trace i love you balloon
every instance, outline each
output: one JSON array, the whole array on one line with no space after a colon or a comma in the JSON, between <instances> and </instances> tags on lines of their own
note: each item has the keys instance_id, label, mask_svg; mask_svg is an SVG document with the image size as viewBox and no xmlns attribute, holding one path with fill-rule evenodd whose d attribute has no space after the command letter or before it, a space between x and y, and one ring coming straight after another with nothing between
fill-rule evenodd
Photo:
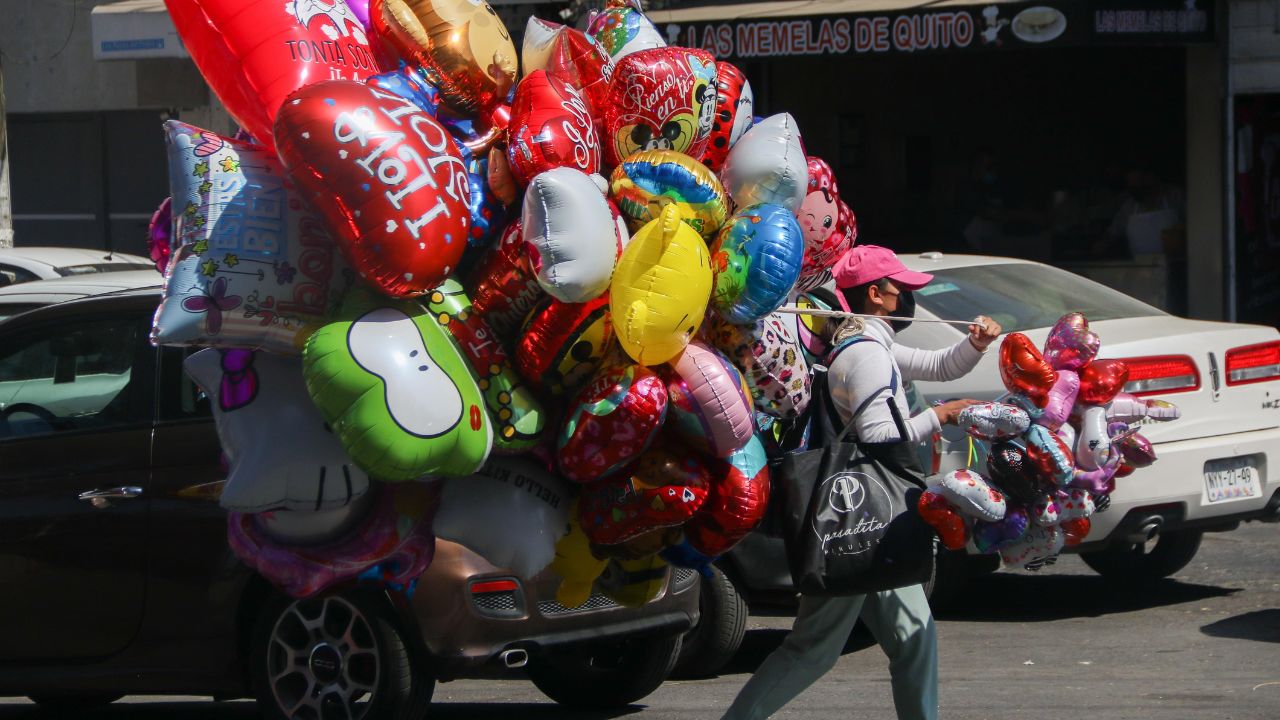
<instances>
[{"instance_id":1,"label":"i love you balloon","mask_svg":"<svg viewBox=\"0 0 1280 720\"><path fill-rule=\"evenodd\" d=\"M377 72L362 24L343 0L165 0L171 19L200 71L234 119L264 145L273 146L272 122L286 97L306 84L333 79L361 80Z\"/></svg>"},{"instance_id":2,"label":"i love you balloon","mask_svg":"<svg viewBox=\"0 0 1280 720\"><path fill-rule=\"evenodd\" d=\"M466 169L455 143L437 121L406 99L356 82L333 81L310 85L289 98L276 120L275 135L280 155L295 182L305 191L336 234L347 260L365 280L394 298L420 295L434 289L457 265L467 244L469 188Z\"/></svg>"}]
</instances>

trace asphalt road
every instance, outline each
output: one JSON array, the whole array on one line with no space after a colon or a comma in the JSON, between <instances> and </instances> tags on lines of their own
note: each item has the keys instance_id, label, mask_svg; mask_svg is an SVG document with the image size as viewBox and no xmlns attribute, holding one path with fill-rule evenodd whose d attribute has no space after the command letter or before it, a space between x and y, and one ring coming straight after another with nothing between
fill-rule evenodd
<instances>
[{"instance_id":1,"label":"asphalt road","mask_svg":"<svg viewBox=\"0 0 1280 720\"><path fill-rule=\"evenodd\" d=\"M1208 535L1196 560L1177 577L1125 592L1110 587L1071 555L1039 573L1001 572L973 581L954 608L939 615L942 717L952 720L1024 718L1064 720L1162 719L1273 720L1280 718L1280 525L1252 524L1231 533ZM516 673L491 679L457 681L437 686L432 717L448 719L538 720L635 716L651 720L717 718L753 669L783 638L791 620L778 613L752 617L742 651L720 677L698 681L670 681L640 704L610 715L567 713L548 701ZM775 718L862 720L893 718L885 657L867 636L856 632L836 668ZM76 718L126 720L227 720L258 717L250 702L213 703L201 698L129 698L97 713L77 713ZM32 720L55 717L24 701L0 699L0 720Z\"/></svg>"}]
</instances>

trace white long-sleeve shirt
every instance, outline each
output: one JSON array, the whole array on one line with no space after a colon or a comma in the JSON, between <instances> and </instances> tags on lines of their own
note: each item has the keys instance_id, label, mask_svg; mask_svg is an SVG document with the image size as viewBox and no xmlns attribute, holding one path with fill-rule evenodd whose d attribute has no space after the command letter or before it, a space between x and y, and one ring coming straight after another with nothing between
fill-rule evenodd
<instances>
[{"instance_id":1,"label":"white long-sleeve shirt","mask_svg":"<svg viewBox=\"0 0 1280 720\"><path fill-rule=\"evenodd\" d=\"M941 428L937 414L928 409L912 417L902 384L907 380L944 381L957 379L972 371L983 355L966 337L950 348L932 351L911 348L895 344L895 332L885 320L866 317L864 334L873 340L855 343L841 351L829 368L829 387L834 403L843 422L848 423L853 411L874 395L873 399L856 419L853 432L860 441L870 443L894 442L902 439L885 400L894 367L898 369L899 381L894 401L907 429L906 441L923 442Z\"/></svg>"}]
</instances>

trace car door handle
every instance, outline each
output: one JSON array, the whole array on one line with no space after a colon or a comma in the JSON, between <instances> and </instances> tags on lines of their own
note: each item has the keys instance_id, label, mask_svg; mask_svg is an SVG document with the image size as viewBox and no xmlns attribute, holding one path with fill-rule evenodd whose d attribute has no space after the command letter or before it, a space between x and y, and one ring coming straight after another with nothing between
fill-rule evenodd
<instances>
[{"instance_id":1,"label":"car door handle","mask_svg":"<svg viewBox=\"0 0 1280 720\"><path fill-rule=\"evenodd\" d=\"M130 499L140 497L143 493L143 488L136 486L123 486L107 489L99 489L82 492L78 496L78 500L87 501L111 499Z\"/></svg>"}]
</instances>

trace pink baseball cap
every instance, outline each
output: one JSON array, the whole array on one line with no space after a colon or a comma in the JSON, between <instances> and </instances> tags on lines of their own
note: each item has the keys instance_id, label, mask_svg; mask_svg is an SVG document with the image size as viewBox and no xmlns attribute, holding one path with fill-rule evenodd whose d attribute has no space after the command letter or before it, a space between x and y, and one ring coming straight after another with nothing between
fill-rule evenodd
<instances>
[{"instance_id":1,"label":"pink baseball cap","mask_svg":"<svg viewBox=\"0 0 1280 720\"><path fill-rule=\"evenodd\" d=\"M858 244L846 251L837 261L832 270L833 277L838 290L860 286L886 277L906 290L915 290L923 287L933 280L933 275L909 270L899 261L893 251L883 246ZM843 292L837 292L836 296L842 308L847 312L851 312Z\"/></svg>"}]
</instances>

